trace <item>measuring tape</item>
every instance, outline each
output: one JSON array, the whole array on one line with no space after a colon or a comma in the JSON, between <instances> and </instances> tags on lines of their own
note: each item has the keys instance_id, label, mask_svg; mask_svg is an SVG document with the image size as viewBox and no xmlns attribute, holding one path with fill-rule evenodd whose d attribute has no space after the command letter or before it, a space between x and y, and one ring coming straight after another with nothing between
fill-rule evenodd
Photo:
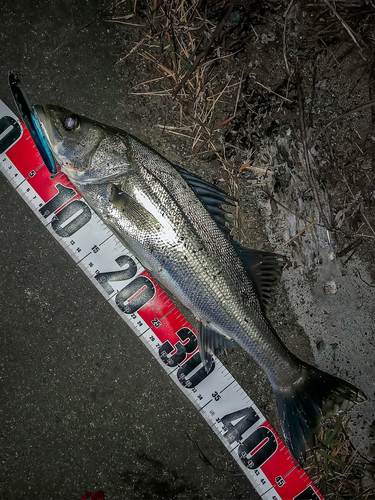
<instances>
[{"instance_id":1,"label":"measuring tape","mask_svg":"<svg viewBox=\"0 0 375 500\"><path fill-rule=\"evenodd\" d=\"M44 164L28 131L7 106L0 100L0 164L2 172L48 230L57 240L149 350L176 384L195 406L231 454L262 499L269 500L313 500L324 499L303 469L295 464L288 450L261 412L220 361L215 356L208 374L202 365L195 331L183 315L137 260L90 208L63 173L53 177Z\"/></svg>"}]
</instances>

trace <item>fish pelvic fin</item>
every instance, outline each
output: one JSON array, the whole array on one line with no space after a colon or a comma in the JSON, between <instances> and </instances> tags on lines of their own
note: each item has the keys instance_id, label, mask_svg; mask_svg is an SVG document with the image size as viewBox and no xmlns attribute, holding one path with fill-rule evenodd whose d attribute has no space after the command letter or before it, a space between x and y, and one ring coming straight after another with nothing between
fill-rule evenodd
<instances>
[{"instance_id":1,"label":"fish pelvic fin","mask_svg":"<svg viewBox=\"0 0 375 500\"><path fill-rule=\"evenodd\" d=\"M230 339L222 335L214 329L209 326L199 322L197 332L197 338L198 344L201 360L205 369L207 373L210 371L212 363L212 358L209 354L210 352L217 355L224 351L224 350L229 349L233 346L233 341Z\"/></svg>"},{"instance_id":2,"label":"fish pelvic fin","mask_svg":"<svg viewBox=\"0 0 375 500\"><path fill-rule=\"evenodd\" d=\"M286 391L275 390L276 402L287 446L293 457L298 461L306 456L306 447L312 448L315 443L315 437L318 432L322 416L327 416L338 411L344 411L349 409L356 403L363 403L367 398L364 393L353 385L341 379L324 372L308 364L301 364L301 376L293 386Z\"/></svg>"}]
</instances>

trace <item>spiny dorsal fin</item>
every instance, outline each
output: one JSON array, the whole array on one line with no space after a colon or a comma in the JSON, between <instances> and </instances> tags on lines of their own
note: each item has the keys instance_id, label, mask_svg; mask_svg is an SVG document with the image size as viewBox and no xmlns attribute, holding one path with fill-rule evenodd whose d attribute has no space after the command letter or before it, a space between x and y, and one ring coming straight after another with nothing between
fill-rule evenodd
<instances>
[{"instance_id":1,"label":"spiny dorsal fin","mask_svg":"<svg viewBox=\"0 0 375 500\"><path fill-rule=\"evenodd\" d=\"M278 254L245 248L235 241L232 241L233 245L237 252L254 286L259 298L261 304L266 311L270 300L274 291L279 283L285 261L283 256Z\"/></svg>"},{"instance_id":2,"label":"spiny dorsal fin","mask_svg":"<svg viewBox=\"0 0 375 500\"><path fill-rule=\"evenodd\" d=\"M225 337L212 328L199 322L197 332L197 338L199 350L202 362L205 368L207 373L209 372L211 367L212 359L209 355L210 352L216 355L220 354L224 349L229 349L233 346L233 342L229 338Z\"/></svg>"},{"instance_id":3,"label":"spiny dorsal fin","mask_svg":"<svg viewBox=\"0 0 375 500\"><path fill-rule=\"evenodd\" d=\"M235 206L235 198L232 197L219 188L192 173L187 171L181 167L175 167L175 168L191 187L214 219L219 227L225 234L229 236L230 230L226 225L226 214L229 214L225 210L219 207L227 205L230 206Z\"/></svg>"}]
</instances>

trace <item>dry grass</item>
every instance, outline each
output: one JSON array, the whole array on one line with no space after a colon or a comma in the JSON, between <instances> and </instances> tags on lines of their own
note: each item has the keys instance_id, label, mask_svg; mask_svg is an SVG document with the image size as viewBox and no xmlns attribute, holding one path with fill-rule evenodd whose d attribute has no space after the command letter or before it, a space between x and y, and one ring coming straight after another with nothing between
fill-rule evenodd
<instances>
[{"instance_id":1,"label":"dry grass","mask_svg":"<svg viewBox=\"0 0 375 500\"><path fill-rule=\"evenodd\" d=\"M235 56L244 50L244 44L249 36L243 22L240 26L234 22L232 28L223 32L223 28L237 2L217 1L210 10L200 8L203 2L199 0L154 0L142 3L142 17L140 13L140 2L133 2L133 12L112 16L111 22L125 23L128 25L141 24L144 29L140 29L132 47L117 63L122 64L130 57L140 57L152 64L159 76L147 81L137 83L130 91L136 95L175 99L179 106L180 112L179 124L170 124L158 125L167 133L191 139L192 156L210 153L214 155L229 175L232 195L236 195L238 169L227 158L227 149L234 148L232 144L225 143L222 132L236 117L243 81L243 67L235 70L229 64ZM230 70L224 77L220 64L225 62ZM251 158L249 157L245 168L251 169ZM248 14L245 7L241 7L246 18ZM118 8L125 2L119 1Z\"/></svg>"},{"instance_id":2,"label":"dry grass","mask_svg":"<svg viewBox=\"0 0 375 500\"><path fill-rule=\"evenodd\" d=\"M338 417L333 417L325 422L320 431L315 448L309 452L306 460L305 469L324 496L326 500L359 499L367 499L374 498L375 490L373 471L373 463L361 457L350 441L346 430L347 420L345 414Z\"/></svg>"},{"instance_id":3,"label":"dry grass","mask_svg":"<svg viewBox=\"0 0 375 500\"><path fill-rule=\"evenodd\" d=\"M367 70L374 72L374 7L370 1L359 0L343 1L317 0L306 3L304 12L293 0L285 3L285 9L273 1L250 2L223 0L118 0L114 13L108 21L121 24L132 30L132 46L117 63L122 64L130 58L142 58L153 66L158 76L136 84L131 90L133 95L150 96L154 99L176 99L180 112L179 123L166 123L159 125L165 133L191 140L192 156L213 154L229 176L230 195L237 196L239 175L250 170L259 174L263 171L271 172L273 167L263 168L252 145L243 146L227 139L240 121L245 122L247 136L258 129L265 130L265 125L280 113L284 104L297 111L296 106L298 102L307 179L320 213L320 221L329 231L339 233L345 238L375 239L375 223L367 208L373 196L374 180L362 167L366 151L372 149L371 139L362 140L359 131L355 161L339 158L339 152L333 150L328 133L334 125L354 113L375 106L375 100L371 99L326 121L326 125L315 129L307 141L307 134L311 129L311 104L309 113L304 104L306 96L302 91L301 78L296 68L300 57L298 53L290 54L290 24L302 24L302 11L313 18L304 29L301 44L304 48L304 58L312 60L323 54L339 66L356 48L360 57L369 63ZM266 23L265 11L267 6L280 11L274 25L282 25L283 58L285 62L286 79L273 88L258 79L256 73L245 72L246 45L250 40L255 47L260 39L253 25ZM337 207L329 207L329 214L323 209L317 190L311 152L318 142L323 142L335 169L340 171L340 180L347 188ZM361 190L352 187L341 165L346 163L345 168L356 169L357 181L365 175L367 180L361 180ZM267 175L253 179L255 185L267 185ZM353 212L362 218L362 224L352 225ZM300 214L300 219L310 223L312 219ZM316 81L313 82L311 101L313 101ZM267 40L267 35L262 34L262 41ZM242 111L246 106L252 113ZM241 64L240 55L245 55ZM372 81L369 90L371 98ZM348 210L354 204L354 210Z\"/></svg>"}]
</instances>

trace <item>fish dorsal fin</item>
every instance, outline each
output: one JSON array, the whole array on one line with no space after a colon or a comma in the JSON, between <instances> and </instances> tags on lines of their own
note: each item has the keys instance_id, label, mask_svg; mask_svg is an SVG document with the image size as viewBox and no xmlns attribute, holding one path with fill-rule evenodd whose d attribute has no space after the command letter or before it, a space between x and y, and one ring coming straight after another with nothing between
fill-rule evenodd
<instances>
[{"instance_id":1,"label":"fish dorsal fin","mask_svg":"<svg viewBox=\"0 0 375 500\"><path fill-rule=\"evenodd\" d=\"M232 241L233 244L244 266L246 271L254 286L262 306L266 312L273 293L279 283L285 261L284 257L278 254L242 247L239 243Z\"/></svg>"},{"instance_id":2,"label":"fish dorsal fin","mask_svg":"<svg viewBox=\"0 0 375 500\"><path fill-rule=\"evenodd\" d=\"M212 362L212 357L208 354L212 353L216 355L220 354L224 349L230 349L233 345L232 340L222 335L214 329L207 325L205 325L199 321L197 333L197 338L199 350L202 362L205 368L207 373L210 371Z\"/></svg>"},{"instance_id":3,"label":"fish dorsal fin","mask_svg":"<svg viewBox=\"0 0 375 500\"><path fill-rule=\"evenodd\" d=\"M219 227L225 234L229 236L230 232L229 228L226 225L226 220L225 216L229 213L220 207L227 205L230 206L235 206L236 199L232 197L219 188L208 182L196 175L182 168L183 167L175 167L180 174L191 187L214 219Z\"/></svg>"}]
</instances>

